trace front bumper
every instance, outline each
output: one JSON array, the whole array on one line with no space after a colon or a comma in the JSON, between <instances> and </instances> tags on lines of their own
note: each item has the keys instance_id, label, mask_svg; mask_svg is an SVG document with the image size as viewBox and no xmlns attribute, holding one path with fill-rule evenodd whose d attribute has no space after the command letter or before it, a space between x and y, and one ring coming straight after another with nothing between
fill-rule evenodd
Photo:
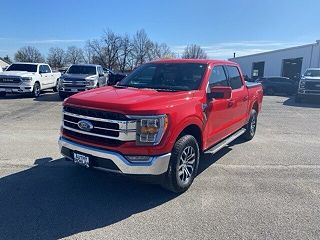
<instances>
[{"instance_id":1,"label":"front bumper","mask_svg":"<svg viewBox=\"0 0 320 240\"><path fill-rule=\"evenodd\" d=\"M299 89L298 92L299 95L310 96L320 96L320 91L318 90L311 90L303 89Z\"/></svg>"},{"instance_id":2,"label":"front bumper","mask_svg":"<svg viewBox=\"0 0 320 240\"><path fill-rule=\"evenodd\" d=\"M15 86L14 85L10 86L6 85L2 86L0 84L0 92L13 93L31 93L33 89L32 90L32 86L23 86L19 85Z\"/></svg>"},{"instance_id":3,"label":"front bumper","mask_svg":"<svg viewBox=\"0 0 320 240\"><path fill-rule=\"evenodd\" d=\"M72 160L73 152L77 152L85 154L90 156L93 160L91 167L99 169L104 170L115 172L119 172L124 174L141 175L160 175L166 172L168 168L171 155L171 153L166 154L158 156L152 156L149 161L143 162L131 162L127 160L124 156L116 152L106 150L92 147L73 142L63 137L59 137L59 143L60 151L62 155L71 160Z\"/></svg>"}]
</instances>

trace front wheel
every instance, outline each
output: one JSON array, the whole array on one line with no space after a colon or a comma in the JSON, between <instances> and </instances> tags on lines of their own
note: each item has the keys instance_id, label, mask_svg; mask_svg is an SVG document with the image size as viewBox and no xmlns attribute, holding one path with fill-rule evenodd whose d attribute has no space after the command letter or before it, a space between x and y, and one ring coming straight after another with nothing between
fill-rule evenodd
<instances>
[{"instance_id":1,"label":"front wheel","mask_svg":"<svg viewBox=\"0 0 320 240\"><path fill-rule=\"evenodd\" d=\"M40 84L37 82L36 82L33 87L33 89L32 96L36 98L38 98L40 96L41 90Z\"/></svg>"},{"instance_id":2,"label":"front wheel","mask_svg":"<svg viewBox=\"0 0 320 240\"><path fill-rule=\"evenodd\" d=\"M252 109L250 114L250 118L248 123L247 123L245 127L246 131L242 136L244 139L249 141L250 140L255 136L257 125L257 115L258 115L256 110L254 109Z\"/></svg>"},{"instance_id":3,"label":"front wheel","mask_svg":"<svg viewBox=\"0 0 320 240\"><path fill-rule=\"evenodd\" d=\"M163 185L166 189L176 193L181 193L187 190L191 185L197 173L199 162L199 158L200 154L199 151L199 146L197 140L191 135L185 135L178 140L175 144L172 153L168 170L166 179Z\"/></svg>"},{"instance_id":4,"label":"front wheel","mask_svg":"<svg viewBox=\"0 0 320 240\"><path fill-rule=\"evenodd\" d=\"M55 87L53 87L53 92L58 92L58 82L57 80Z\"/></svg>"}]
</instances>

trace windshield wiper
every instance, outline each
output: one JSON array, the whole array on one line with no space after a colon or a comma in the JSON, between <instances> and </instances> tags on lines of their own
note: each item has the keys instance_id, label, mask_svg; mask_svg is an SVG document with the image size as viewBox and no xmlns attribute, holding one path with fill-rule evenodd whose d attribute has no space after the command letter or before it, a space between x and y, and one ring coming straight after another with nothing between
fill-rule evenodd
<instances>
[{"instance_id":1,"label":"windshield wiper","mask_svg":"<svg viewBox=\"0 0 320 240\"><path fill-rule=\"evenodd\" d=\"M181 91L183 90L171 89L153 89L159 92L176 92Z\"/></svg>"}]
</instances>

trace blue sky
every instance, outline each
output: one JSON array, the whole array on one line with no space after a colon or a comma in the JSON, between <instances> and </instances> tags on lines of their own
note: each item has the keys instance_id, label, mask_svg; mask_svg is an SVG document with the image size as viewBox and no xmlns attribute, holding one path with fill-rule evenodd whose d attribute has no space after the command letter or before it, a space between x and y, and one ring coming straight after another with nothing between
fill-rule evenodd
<instances>
[{"instance_id":1,"label":"blue sky","mask_svg":"<svg viewBox=\"0 0 320 240\"><path fill-rule=\"evenodd\" d=\"M226 1L202 0L160 0L156 1L148 0L111 0L107 1L89 0L65 0L43 1L27 0L1 0L0 7L1 16L0 37L0 56L8 55L12 57L17 49L26 45L37 46L45 55L50 47L60 47L65 48L71 45L84 46L86 40L100 37L104 30L109 29L121 34L127 33L132 35L139 29L144 28L151 39L160 42L165 42L176 52L181 52L186 45L193 43L201 45L208 53L211 58L223 59L232 57L232 53L236 52L238 56L314 42L320 38L320 19L319 15L320 1L277 0L230 0Z\"/></svg>"}]
</instances>

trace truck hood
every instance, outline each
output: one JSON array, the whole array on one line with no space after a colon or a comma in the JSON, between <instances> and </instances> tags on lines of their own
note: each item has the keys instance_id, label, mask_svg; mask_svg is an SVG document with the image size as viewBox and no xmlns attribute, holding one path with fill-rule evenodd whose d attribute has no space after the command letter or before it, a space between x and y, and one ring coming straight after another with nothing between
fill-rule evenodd
<instances>
[{"instance_id":1,"label":"truck hood","mask_svg":"<svg viewBox=\"0 0 320 240\"><path fill-rule=\"evenodd\" d=\"M28 72L26 71L3 71L5 72L1 72L0 75L3 76L12 76L27 77L31 77L35 75L35 73Z\"/></svg>"},{"instance_id":2,"label":"truck hood","mask_svg":"<svg viewBox=\"0 0 320 240\"><path fill-rule=\"evenodd\" d=\"M167 109L181 104L185 104L193 98L193 91L169 92L160 92L150 89L120 88L116 88L108 86L76 94L66 99L65 104L68 105L77 105L83 107L102 109L108 111L119 112L125 114L152 114L165 113Z\"/></svg>"},{"instance_id":3,"label":"truck hood","mask_svg":"<svg viewBox=\"0 0 320 240\"><path fill-rule=\"evenodd\" d=\"M67 73L63 75L62 78L67 78L76 80L79 79L84 79L90 77L95 76L97 75L87 74L67 74Z\"/></svg>"}]
</instances>

